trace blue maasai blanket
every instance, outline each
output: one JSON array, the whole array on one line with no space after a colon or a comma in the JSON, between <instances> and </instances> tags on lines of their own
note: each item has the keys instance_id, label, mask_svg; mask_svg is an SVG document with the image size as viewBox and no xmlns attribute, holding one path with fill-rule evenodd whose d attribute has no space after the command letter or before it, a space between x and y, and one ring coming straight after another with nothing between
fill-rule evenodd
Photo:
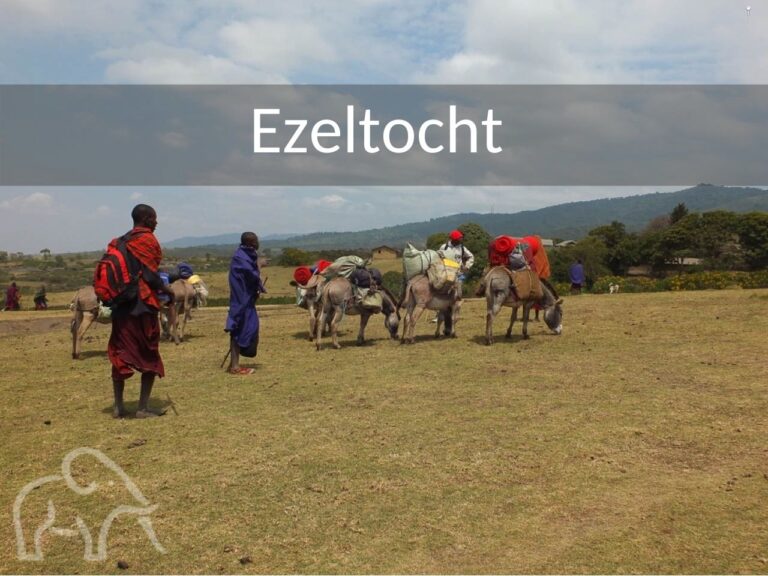
<instances>
[{"instance_id":1,"label":"blue maasai blanket","mask_svg":"<svg viewBox=\"0 0 768 576\"><path fill-rule=\"evenodd\" d=\"M230 332L235 338L238 345L243 348L248 347L259 334L259 317L254 305L259 293L266 292L262 283L257 261L258 256L256 251L242 244L232 257L229 274L230 296L229 310L224 331Z\"/></svg>"}]
</instances>

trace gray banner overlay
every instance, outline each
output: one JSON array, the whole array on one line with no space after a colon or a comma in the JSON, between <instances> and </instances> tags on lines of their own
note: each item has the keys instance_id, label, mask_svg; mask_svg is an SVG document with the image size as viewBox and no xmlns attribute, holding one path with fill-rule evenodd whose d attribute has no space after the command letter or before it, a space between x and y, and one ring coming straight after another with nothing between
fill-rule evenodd
<instances>
[{"instance_id":1,"label":"gray banner overlay","mask_svg":"<svg viewBox=\"0 0 768 576\"><path fill-rule=\"evenodd\" d=\"M631 186L662 186L709 182L731 185L768 185L768 86L141 86L20 86L0 85L0 186L197 186L252 185L318 186L325 185Z\"/></svg>"}]
</instances>

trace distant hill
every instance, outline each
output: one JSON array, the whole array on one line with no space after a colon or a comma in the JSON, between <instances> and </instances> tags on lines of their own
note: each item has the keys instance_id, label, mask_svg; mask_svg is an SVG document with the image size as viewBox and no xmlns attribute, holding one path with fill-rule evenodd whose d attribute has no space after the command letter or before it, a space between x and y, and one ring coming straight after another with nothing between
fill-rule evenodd
<instances>
[{"instance_id":1,"label":"distant hill","mask_svg":"<svg viewBox=\"0 0 768 576\"><path fill-rule=\"evenodd\" d=\"M200 237L191 236L184 237L168 242L163 243L163 247L168 248L181 248L222 245L239 245L241 232L210 236ZM260 238L260 242L274 241L278 241L286 239L296 235L297 234L271 234Z\"/></svg>"},{"instance_id":2,"label":"distant hill","mask_svg":"<svg viewBox=\"0 0 768 576\"><path fill-rule=\"evenodd\" d=\"M492 235L505 234L518 235L537 234L548 238L579 239L592 229L615 220L624 223L629 231L640 231L654 218L669 213L679 203L685 203L690 212L703 212L721 209L735 212L768 211L768 191L762 189L727 187L702 184L695 187L671 193L656 193L618 198L611 198L562 204L541 209L508 214L463 213L424 221L355 232L330 232L262 238L262 247L297 247L307 249L354 248L370 248L381 245L401 247L408 241L421 246L430 234L450 230L469 221L480 224ZM195 239L202 244L217 244L212 238L226 238L229 245L239 242L239 234ZM190 238L165 244L170 247L181 241L190 242Z\"/></svg>"}]
</instances>

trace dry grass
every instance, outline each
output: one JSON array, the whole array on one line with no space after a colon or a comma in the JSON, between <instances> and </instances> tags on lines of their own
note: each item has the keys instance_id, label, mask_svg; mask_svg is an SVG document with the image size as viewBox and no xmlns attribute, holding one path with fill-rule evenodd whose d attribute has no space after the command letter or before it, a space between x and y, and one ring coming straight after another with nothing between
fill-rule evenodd
<instances>
[{"instance_id":1,"label":"dry grass","mask_svg":"<svg viewBox=\"0 0 768 576\"><path fill-rule=\"evenodd\" d=\"M293 278L294 267L267 266L262 269L263 278L267 280L266 287L268 291L267 297L295 296L295 290L289 283ZM211 298L227 298L229 293L228 280L228 271L205 273L201 275L209 290ZM75 290L60 292L49 292L47 296L50 306L60 307L69 305L74 295ZM402 261L398 259L377 261L373 265L385 273L389 271L402 272ZM26 282L20 281L16 283L21 287L28 287L32 292L39 286L41 282ZM26 310L35 307L31 296L25 296L22 301L22 308Z\"/></svg>"},{"instance_id":2,"label":"dry grass","mask_svg":"<svg viewBox=\"0 0 768 576\"><path fill-rule=\"evenodd\" d=\"M457 340L431 340L432 325L421 321L417 345L403 346L387 339L379 316L369 325L370 346L354 347L355 318L344 319L343 350L317 352L305 339L305 313L289 307L262 309L262 344L253 377L232 377L218 369L226 348L224 309L204 309L189 326L189 342L162 347L168 376L157 385L157 402L173 399L178 412L153 421L110 419L109 366L103 352L109 332L102 326L91 332L83 362L70 361L66 314L0 314L1 465L5 473L0 495L9 516L0 528L2 572L115 572L118 558L129 562L128 572L561 573L725 573L766 571L768 494L768 381L765 362L766 290L577 297L566 299L565 334L551 337L541 324L533 324L531 340L500 341L490 349L482 344L484 310L481 301L466 301ZM30 480L55 472L64 454L80 445L98 448L120 463L157 508L153 524L169 554L157 555L135 522L118 520L110 533L109 561L84 563L80 541L49 538L44 563L17 562L9 508L18 490ZM55 496L64 512L69 505L83 511L94 525L122 497L115 486L102 495L78 498L63 490ZM30 498L32 524L43 515L42 493ZM81 476L108 477L92 465ZM137 397L137 383L127 385L128 399Z\"/></svg>"}]
</instances>

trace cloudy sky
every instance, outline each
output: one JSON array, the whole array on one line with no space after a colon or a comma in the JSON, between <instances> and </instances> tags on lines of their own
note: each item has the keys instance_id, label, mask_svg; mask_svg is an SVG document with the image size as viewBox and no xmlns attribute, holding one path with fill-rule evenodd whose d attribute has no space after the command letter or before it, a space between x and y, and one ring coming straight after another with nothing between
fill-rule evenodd
<instances>
[{"instance_id":1,"label":"cloudy sky","mask_svg":"<svg viewBox=\"0 0 768 576\"><path fill-rule=\"evenodd\" d=\"M250 0L159 1L155 0L0 0L0 84L106 84L349 83L408 84L762 84L768 81L768 0L603 1L581 0L483 0L471 2L395 1L254 2ZM4 188L0 188L0 250L35 252L46 246L56 252L101 248L111 237L129 227L129 209L138 201L154 204L159 213L158 237L162 240L253 229L261 234L358 229L417 220L464 211L511 212L570 201L654 191L637 188L206 188Z\"/></svg>"}]
</instances>

